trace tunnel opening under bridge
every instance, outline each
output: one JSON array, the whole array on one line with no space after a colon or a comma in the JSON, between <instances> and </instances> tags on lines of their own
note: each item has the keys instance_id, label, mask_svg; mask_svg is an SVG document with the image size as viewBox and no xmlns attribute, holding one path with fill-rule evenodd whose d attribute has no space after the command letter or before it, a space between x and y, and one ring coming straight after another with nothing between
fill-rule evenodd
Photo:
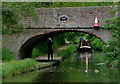
<instances>
[{"instance_id":1,"label":"tunnel opening under bridge","mask_svg":"<svg viewBox=\"0 0 120 84\"><path fill-rule=\"evenodd\" d=\"M105 42L104 40L97 36L91 33L83 31L73 30L58 30L60 31L55 31L48 33L35 36L34 36L30 38L23 44L19 50L18 55L20 59L29 58L33 57L32 56L32 53L35 46L40 42L44 40L47 40L48 38L57 34L65 33L70 32L78 32L86 34L89 34L96 37Z\"/></svg>"}]
</instances>

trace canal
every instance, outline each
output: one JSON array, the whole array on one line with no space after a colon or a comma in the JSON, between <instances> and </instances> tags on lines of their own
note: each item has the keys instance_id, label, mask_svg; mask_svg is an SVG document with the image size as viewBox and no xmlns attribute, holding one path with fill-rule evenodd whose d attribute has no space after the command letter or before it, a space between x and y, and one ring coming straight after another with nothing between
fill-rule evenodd
<instances>
[{"instance_id":1,"label":"canal","mask_svg":"<svg viewBox=\"0 0 120 84\"><path fill-rule=\"evenodd\" d=\"M55 66L48 68L35 72L28 73L26 74L22 74L18 76L3 79L4 82L120 82L120 70L116 68L106 68L104 64L105 60L105 53L96 51L92 51L92 53L85 53L87 52L80 53L78 52L72 55L67 59L61 63L60 64L59 66Z\"/></svg>"}]
</instances>

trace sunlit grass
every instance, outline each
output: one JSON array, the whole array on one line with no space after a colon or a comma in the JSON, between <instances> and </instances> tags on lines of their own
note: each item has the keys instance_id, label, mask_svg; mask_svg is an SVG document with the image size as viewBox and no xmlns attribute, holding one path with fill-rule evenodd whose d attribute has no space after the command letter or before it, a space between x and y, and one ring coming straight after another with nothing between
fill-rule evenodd
<instances>
[{"instance_id":1,"label":"sunlit grass","mask_svg":"<svg viewBox=\"0 0 120 84\"><path fill-rule=\"evenodd\" d=\"M29 58L22 60L17 61L19 60L17 60L11 61L3 64L2 67L2 77L14 76L14 75L27 72L31 70L33 67L35 72L37 69L37 64L39 63Z\"/></svg>"}]
</instances>

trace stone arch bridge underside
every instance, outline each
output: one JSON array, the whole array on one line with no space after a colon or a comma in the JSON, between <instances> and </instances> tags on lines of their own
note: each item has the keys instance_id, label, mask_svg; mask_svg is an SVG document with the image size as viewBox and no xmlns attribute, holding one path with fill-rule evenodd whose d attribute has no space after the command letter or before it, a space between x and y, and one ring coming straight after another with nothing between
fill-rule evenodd
<instances>
[{"instance_id":1,"label":"stone arch bridge underside","mask_svg":"<svg viewBox=\"0 0 120 84\"><path fill-rule=\"evenodd\" d=\"M32 51L34 47L38 42L42 41L43 38L47 38L52 35L54 34L68 32L81 32L93 35L102 40L106 43L108 43L106 42L112 38L112 31L107 29L99 28L101 29L86 28L87 29L81 28L82 29L78 28L63 28L59 29L55 28L57 29L54 28L50 29L52 28L44 29L45 28L41 29L36 29L32 28L34 29L27 29L27 31L22 32L24 33L18 34L5 35L2 37L3 41L2 39L3 43L3 47L8 48L12 53L13 51L17 59L18 58L23 58L30 57L32 53Z\"/></svg>"}]
</instances>

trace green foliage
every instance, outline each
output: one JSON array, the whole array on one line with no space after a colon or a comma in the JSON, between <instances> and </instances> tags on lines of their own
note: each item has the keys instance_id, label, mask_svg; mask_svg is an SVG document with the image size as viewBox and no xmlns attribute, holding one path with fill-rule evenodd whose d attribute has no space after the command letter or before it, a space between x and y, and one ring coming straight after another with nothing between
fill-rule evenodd
<instances>
[{"instance_id":1,"label":"green foliage","mask_svg":"<svg viewBox=\"0 0 120 84\"><path fill-rule=\"evenodd\" d=\"M34 48L32 52L32 58L34 58L41 55L40 51L36 48ZM39 44L39 46L40 46L40 45Z\"/></svg>"},{"instance_id":2,"label":"green foliage","mask_svg":"<svg viewBox=\"0 0 120 84\"><path fill-rule=\"evenodd\" d=\"M8 3L5 2L3 3L2 4L2 34L6 34L17 33L24 31L26 29L19 23L19 19L20 20L24 17L25 18L26 17L30 17L34 19L36 22L38 18L38 17L37 13L36 13L34 5L30 3L20 2L10 2L12 3L6 2Z\"/></svg>"},{"instance_id":3,"label":"green foliage","mask_svg":"<svg viewBox=\"0 0 120 84\"><path fill-rule=\"evenodd\" d=\"M119 49L118 45L119 47L118 41L114 38L110 40L108 44L104 47L104 52L106 53L107 57L106 56L107 59L106 64L108 64L112 62L117 59L119 54L120 54Z\"/></svg>"},{"instance_id":4,"label":"green foliage","mask_svg":"<svg viewBox=\"0 0 120 84\"><path fill-rule=\"evenodd\" d=\"M72 42L67 48L66 50L68 54L69 52L70 54L75 52L76 48L74 44Z\"/></svg>"},{"instance_id":5,"label":"green foliage","mask_svg":"<svg viewBox=\"0 0 120 84\"><path fill-rule=\"evenodd\" d=\"M34 2L36 3L32 3L38 8L41 7L45 8L46 7L79 7L92 6L108 6L113 5L113 2Z\"/></svg>"},{"instance_id":6,"label":"green foliage","mask_svg":"<svg viewBox=\"0 0 120 84\"><path fill-rule=\"evenodd\" d=\"M15 58L12 52L11 53L8 49L4 48L2 50L2 61L8 61L16 59Z\"/></svg>"},{"instance_id":7,"label":"green foliage","mask_svg":"<svg viewBox=\"0 0 120 84\"><path fill-rule=\"evenodd\" d=\"M98 38L94 37L93 37L90 39L91 43L91 47L96 50L103 50L104 49L104 45L106 45L103 41Z\"/></svg>"},{"instance_id":8,"label":"green foliage","mask_svg":"<svg viewBox=\"0 0 120 84\"><path fill-rule=\"evenodd\" d=\"M116 68L118 64L120 61L120 60L116 59L113 61L112 67L115 68Z\"/></svg>"},{"instance_id":9,"label":"green foliage","mask_svg":"<svg viewBox=\"0 0 120 84\"><path fill-rule=\"evenodd\" d=\"M36 8L33 3L29 2L9 2L11 3L7 2L3 2L5 3L2 3L2 6L3 10L9 9L11 11L16 14L16 18L19 19L21 19L21 17L27 17L27 16L31 17L35 20L38 20L38 16L36 11L35 8ZM11 14L10 17L12 17Z\"/></svg>"},{"instance_id":10,"label":"green foliage","mask_svg":"<svg viewBox=\"0 0 120 84\"><path fill-rule=\"evenodd\" d=\"M108 45L105 46L104 51L105 51L107 55L107 59L106 64L111 65L112 63L112 67L116 67L116 66L120 65L119 63L120 61L120 57L119 59L120 55L120 17L114 17L114 18L106 20L105 22L107 23L105 26L106 29L111 29L113 32L113 36L114 38L109 41ZM115 12L118 11L118 6L117 8L111 11L111 14L112 12L114 16L115 14Z\"/></svg>"},{"instance_id":11,"label":"green foliage","mask_svg":"<svg viewBox=\"0 0 120 84\"><path fill-rule=\"evenodd\" d=\"M47 39L45 39L43 40L36 45L33 50L32 54L32 58L38 57L39 56L43 56L46 52L47 54Z\"/></svg>"},{"instance_id":12,"label":"green foliage","mask_svg":"<svg viewBox=\"0 0 120 84\"><path fill-rule=\"evenodd\" d=\"M21 26L23 25L18 24L17 21L18 16L16 15L15 14L12 10L13 9L3 9L2 12L2 23L3 21L2 26L2 34L8 34L21 32L23 27Z\"/></svg>"},{"instance_id":13,"label":"green foliage","mask_svg":"<svg viewBox=\"0 0 120 84\"><path fill-rule=\"evenodd\" d=\"M54 44L53 45L53 50L55 50L59 47L65 43L65 35L63 34L57 34L53 36L52 35L53 41Z\"/></svg>"},{"instance_id":14,"label":"green foliage","mask_svg":"<svg viewBox=\"0 0 120 84\"><path fill-rule=\"evenodd\" d=\"M37 64L39 63L29 58L26 59L22 60L16 60L8 62L3 64L2 69L2 77L7 77L15 75L20 74L23 72L27 72L33 68L34 68L34 71L38 70L37 69Z\"/></svg>"},{"instance_id":15,"label":"green foliage","mask_svg":"<svg viewBox=\"0 0 120 84\"><path fill-rule=\"evenodd\" d=\"M32 54L32 58L35 58L36 57L45 55L47 52L47 42L48 38L46 38L44 39L37 44L34 48ZM64 34L58 34L51 36L51 37L53 41L53 51L57 49L59 47L65 43L65 41Z\"/></svg>"},{"instance_id":16,"label":"green foliage","mask_svg":"<svg viewBox=\"0 0 120 84\"><path fill-rule=\"evenodd\" d=\"M110 29L114 30L113 31L113 36L119 40L120 40L120 17L114 17L113 19L109 19L105 21L108 23L105 27L105 28Z\"/></svg>"},{"instance_id":17,"label":"green foliage","mask_svg":"<svg viewBox=\"0 0 120 84\"><path fill-rule=\"evenodd\" d=\"M107 13L111 13L112 16L115 16L116 15L116 11L120 10L118 9L119 3L118 4L117 2L113 4L111 10Z\"/></svg>"},{"instance_id":18,"label":"green foliage","mask_svg":"<svg viewBox=\"0 0 120 84\"><path fill-rule=\"evenodd\" d=\"M77 40L75 39L79 39L80 41L80 38L77 38L84 35L84 33L76 32L68 32L64 34L66 39L69 41L71 41L76 42Z\"/></svg>"},{"instance_id":19,"label":"green foliage","mask_svg":"<svg viewBox=\"0 0 120 84\"><path fill-rule=\"evenodd\" d=\"M65 51L67 50L62 50L58 52L57 56L64 57L68 56L67 52Z\"/></svg>"},{"instance_id":20,"label":"green foliage","mask_svg":"<svg viewBox=\"0 0 120 84\"><path fill-rule=\"evenodd\" d=\"M70 56L70 54L74 53L76 50L76 48L74 44L72 43L69 45L68 46L66 50L63 50L59 51L57 55L59 56L66 57Z\"/></svg>"}]
</instances>

